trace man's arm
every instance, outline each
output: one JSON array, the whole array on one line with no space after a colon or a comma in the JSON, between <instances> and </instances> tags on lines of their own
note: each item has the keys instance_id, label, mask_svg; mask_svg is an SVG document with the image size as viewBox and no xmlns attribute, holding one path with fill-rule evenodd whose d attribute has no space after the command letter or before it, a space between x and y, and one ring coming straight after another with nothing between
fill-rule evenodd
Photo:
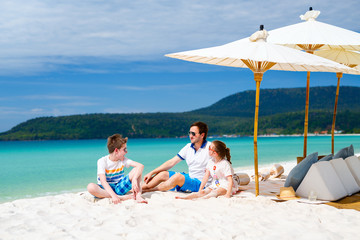
<instances>
[{"instance_id":1,"label":"man's arm","mask_svg":"<svg viewBox=\"0 0 360 240\"><path fill-rule=\"evenodd\" d=\"M154 176L160 172L169 170L181 161L181 158L177 155L171 159L167 161L161 165L144 176L144 182L147 184Z\"/></svg>"},{"instance_id":2,"label":"man's arm","mask_svg":"<svg viewBox=\"0 0 360 240\"><path fill-rule=\"evenodd\" d=\"M199 192L203 191L203 189L205 186L208 180L210 175L210 172L207 168L206 171L201 183L200 187L199 188Z\"/></svg>"},{"instance_id":3,"label":"man's arm","mask_svg":"<svg viewBox=\"0 0 360 240\"><path fill-rule=\"evenodd\" d=\"M101 184L109 195L110 195L114 204L120 203L121 201L120 197L113 191L109 184L106 180L106 178L105 174L98 174L98 175L100 179Z\"/></svg>"}]
</instances>

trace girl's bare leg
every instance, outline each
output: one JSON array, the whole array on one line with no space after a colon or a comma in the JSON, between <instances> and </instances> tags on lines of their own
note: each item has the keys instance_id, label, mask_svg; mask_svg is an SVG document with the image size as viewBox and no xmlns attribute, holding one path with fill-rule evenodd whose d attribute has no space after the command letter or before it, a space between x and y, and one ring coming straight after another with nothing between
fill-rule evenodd
<instances>
[{"instance_id":1,"label":"girl's bare leg","mask_svg":"<svg viewBox=\"0 0 360 240\"><path fill-rule=\"evenodd\" d=\"M212 197L217 197L223 195L227 194L226 193L226 190L223 188L219 187L218 189L214 190L213 190L204 196L200 198L204 199L208 199Z\"/></svg>"},{"instance_id":2,"label":"girl's bare leg","mask_svg":"<svg viewBox=\"0 0 360 240\"><path fill-rule=\"evenodd\" d=\"M191 199L200 198L204 196L210 192L211 190L208 188L205 189L199 192L195 192L188 195L184 197L178 196L174 197L177 199L188 199L186 200Z\"/></svg>"}]
</instances>

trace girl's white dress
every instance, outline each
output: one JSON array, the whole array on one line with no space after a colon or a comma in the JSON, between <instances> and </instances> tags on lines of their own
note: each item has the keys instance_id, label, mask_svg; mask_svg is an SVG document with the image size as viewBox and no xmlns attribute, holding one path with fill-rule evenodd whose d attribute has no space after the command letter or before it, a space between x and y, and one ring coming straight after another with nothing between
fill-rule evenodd
<instances>
[{"instance_id":1,"label":"girl's white dress","mask_svg":"<svg viewBox=\"0 0 360 240\"><path fill-rule=\"evenodd\" d=\"M234 174L234 171L231 165L226 159L222 159L222 160L216 163L215 164L215 160L211 159L208 163L206 169L209 170L212 181L210 186L208 186L212 189L216 189L220 187L225 189L226 191L229 183L226 177L231 175L233 178ZM236 192L238 188L237 183L236 181L232 180L233 182L232 193Z\"/></svg>"}]
</instances>

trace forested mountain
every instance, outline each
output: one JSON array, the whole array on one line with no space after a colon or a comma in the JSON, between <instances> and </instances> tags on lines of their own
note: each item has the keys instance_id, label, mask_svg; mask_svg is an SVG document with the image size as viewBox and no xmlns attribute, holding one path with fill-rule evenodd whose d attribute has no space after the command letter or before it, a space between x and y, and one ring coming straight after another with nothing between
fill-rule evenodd
<instances>
[{"instance_id":1,"label":"forested mountain","mask_svg":"<svg viewBox=\"0 0 360 240\"><path fill-rule=\"evenodd\" d=\"M126 114L92 114L52 117L42 117L29 120L16 126L10 130L0 134L0 140L38 140L61 139L88 139L105 138L114 133L120 133L125 136L137 138L178 137L186 135L190 124L195 121L205 121L209 126L209 135L216 135L230 134L249 135L253 134L253 124L255 91L245 91L227 97L208 107L184 113L148 113ZM284 134L303 133L305 100L305 88L293 88L291 89L262 89L260 96L259 134ZM331 128L336 87L315 87L310 89L310 101L309 132L328 130ZM338 106L337 129L347 133L360 133L360 87L341 87Z\"/></svg>"},{"instance_id":2,"label":"forested mountain","mask_svg":"<svg viewBox=\"0 0 360 240\"><path fill-rule=\"evenodd\" d=\"M290 88L286 89L260 89L260 106L259 115L262 116L290 112L304 111L305 105L306 92L305 88ZM224 98L212 105L208 107L192 111L193 113L214 115L219 116L253 117L255 105L255 91L246 91L234 94ZM332 86L330 87L314 87L310 89L309 99L310 103L309 106L310 110L324 110L333 111L336 92L336 87ZM356 111L360 111L360 87L354 87L342 86L340 88L339 95L338 110L342 111L347 110Z\"/></svg>"}]
</instances>

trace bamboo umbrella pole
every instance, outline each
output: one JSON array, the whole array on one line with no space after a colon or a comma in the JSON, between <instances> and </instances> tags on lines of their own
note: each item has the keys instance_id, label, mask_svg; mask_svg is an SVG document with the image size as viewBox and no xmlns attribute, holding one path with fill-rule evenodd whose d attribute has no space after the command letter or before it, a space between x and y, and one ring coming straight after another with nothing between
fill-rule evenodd
<instances>
[{"instance_id":1,"label":"bamboo umbrella pole","mask_svg":"<svg viewBox=\"0 0 360 240\"><path fill-rule=\"evenodd\" d=\"M256 192L256 196L260 195L259 194L259 188L258 167L258 150L257 146L258 124L258 120L259 104L260 88L260 84L262 80L264 72L265 72L273 67L276 63L272 62L262 62L247 60L242 60L243 63L250 69L254 72L254 79L256 83L256 93L255 106L254 127L254 162L255 178Z\"/></svg>"},{"instance_id":2,"label":"bamboo umbrella pole","mask_svg":"<svg viewBox=\"0 0 360 240\"><path fill-rule=\"evenodd\" d=\"M307 155L307 145L308 125L308 120L309 104L309 100L310 80L310 73L308 70L307 74L307 78L306 97L305 115L304 126L304 140L303 153L303 157L304 159ZM313 52L323 46L323 44L298 44L298 48L299 47L307 52L307 53L311 54L315 53ZM298 163L303 159L298 159L297 163Z\"/></svg>"},{"instance_id":3,"label":"bamboo umbrella pole","mask_svg":"<svg viewBox=\"0 0 360 240\"><path fill-rule=\"evenodd\" d=\"M303 154L303 158L305 158L307 154L307 144L308 126L308 121L309 103L309 97L310 79L310 72L307 72L307 79L306 96L305 112L304 129L304 141Z\"/></svg>"},{"instance_id":4,"label":"bamboo umbrella pole","mask_svg":"<svg viewBox=\"0 0 360 240\"><path fill-rule=\"evenodd\" d=\"M341 79L343 74L339 72L338 74L337 72L337 77L338 79L336 93L334 108L333 118L332 127L332 154L334 154L334 137L335 125L337 110L337 106L339 93L340 79Z\"/></svg>"},{"instance_id":5,"label":"bamboo umbrella pole","mask_svg":"<svg viewBox=\"0 0 360 240\"><path fill-rule=\"evenodd\" d=\"M256 94L255 107L254 126L254 158L255 176L256 192L256 196L260 195L259 194L259 187L258 168L258 153L257 144L258 124L258 120L259 104L260 86L261 80L262 82L263 73L254 73L254 79L256 82Z\"/></svg>"}]
</instances>

